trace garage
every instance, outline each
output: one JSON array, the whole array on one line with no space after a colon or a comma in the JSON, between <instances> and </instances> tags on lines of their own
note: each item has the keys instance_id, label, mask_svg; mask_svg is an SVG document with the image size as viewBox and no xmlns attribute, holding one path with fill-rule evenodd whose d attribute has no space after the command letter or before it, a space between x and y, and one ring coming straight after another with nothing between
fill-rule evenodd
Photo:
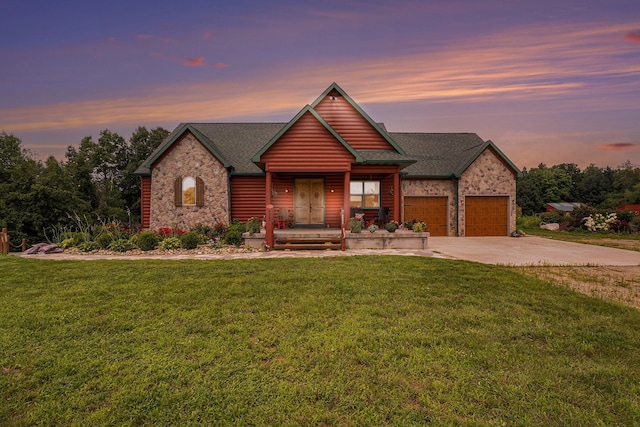
<instances>
[{"instance_id":1,"label":"garage","mask_svg":"<svg viewBox=\"0 0 640 427\"><path fill-rule=\"evenodd\" d=\"M448 197L444 196L419 197L415 196L406 196L404 199L404 222L411 221L415 219L423 221L427 223L429 233L433 236L448 236L447 220L448 216Z\"/></svg>"},{"instance_id":2,"label":"garage","mask_svg":"<svg viewBox=\"0 0 640 427\"><path fill-rule=\"evenodd\" d=\"M508 233L508 196L467 196L465 199L465 236L506 236Z\"/></svg>"}]
</instances>

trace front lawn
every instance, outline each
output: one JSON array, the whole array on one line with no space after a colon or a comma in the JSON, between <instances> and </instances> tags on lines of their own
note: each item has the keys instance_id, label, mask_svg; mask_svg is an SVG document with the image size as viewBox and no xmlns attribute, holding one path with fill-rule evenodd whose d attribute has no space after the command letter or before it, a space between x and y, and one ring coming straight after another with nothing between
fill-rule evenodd
<instances>
[{"instance_id":1,"label":"front lawn","mask_svg":"<svg viewBox=\"0 0 640 427\"><path fill-rule=\"evenodd\" d=\"M158 260L49 261L0 256L0 425L342 425L580 425L633 425L640 417L640 313L634 309L584 296L504 267L420 257L373 256L296 259L162 261Z\"/></svg>"}]
</instances>

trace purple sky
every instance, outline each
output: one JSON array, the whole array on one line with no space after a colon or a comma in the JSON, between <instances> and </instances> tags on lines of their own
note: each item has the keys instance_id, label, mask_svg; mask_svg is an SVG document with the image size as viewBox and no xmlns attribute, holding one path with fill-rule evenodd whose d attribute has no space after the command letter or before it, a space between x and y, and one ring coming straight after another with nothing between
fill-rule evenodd
<instances>
[{"instance_id":1,"label":"purple sky","mask_svg":"<svg viewBox=\"0 0 640 427\"><path fill-rule=\"evenodd\" d=\"M568 162L616 167L628 160L640 167L640 0L495 0L383 1L367 0L303 1L234 1L43 0L0 0L0 130L16 135L39 159L51 155L62 158L68 145L78 146L82 138L107 128L128 138L137 126L173 128L181 122L287 121L335 81L377 121L384 122L389 131L442 132L477 132L483 140L492 139L520 168Z\"/></svg>"}]
</instances>

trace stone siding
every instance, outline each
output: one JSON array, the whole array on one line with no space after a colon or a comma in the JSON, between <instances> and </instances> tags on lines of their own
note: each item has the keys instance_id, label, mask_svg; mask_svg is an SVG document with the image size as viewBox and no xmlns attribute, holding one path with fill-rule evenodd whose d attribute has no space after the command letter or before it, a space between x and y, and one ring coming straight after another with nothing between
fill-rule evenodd
<instances>
[{"instance_id":1,"label":"stone siding","mask_svg":"<svg viewBox=\"0 0 640 427\"><path fill-rule=\"evenodd\" d=\"M460 236L465 236L465 196L509 196L508 207L509 211L508 234L516 229L516 178L512 170L506 166L497 157L492 150L486 149L465 171L459 181L459 230Z\"/></svg>"},{"instance_id":2,"label":"stone siding","mask_svg":"<svg viewBox=\"0 0 640 427\"><path fill-rule=\"evenodd\" d=\"M448 233L451 237L455 235L456 217L455 192L455 184L453 180L447 180L407 179L402 181L402 196L447 196L448 198ZM404 197L402 199L402 214L404 217Z\"/></svg>"},{"instance_id":3,"label":"stone siding","mask_svg":"<svg viewBox=\"0 0 640 427\"><path fill-rule=\"evenodd\" d=\"M150 230L156 230L162 227L177 226L187 230L198 224L214 225L216 221L229 222L229 201L228 172L224 167L191 133L187 133L183 138L178 141L152 169L152 177L150 211ZM203 207L193 206L176 207L174 203L174 187L175 179L179 177L183 178L188 176L199 177L204 181L204 203Z\"/></svg>"}]
</instances>

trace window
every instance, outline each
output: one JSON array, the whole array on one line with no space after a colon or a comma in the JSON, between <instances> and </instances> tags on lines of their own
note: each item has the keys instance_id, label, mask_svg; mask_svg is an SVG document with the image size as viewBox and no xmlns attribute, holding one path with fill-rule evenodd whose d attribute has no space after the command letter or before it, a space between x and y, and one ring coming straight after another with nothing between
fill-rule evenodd
<instances>
[{"instance_id":1,"label":"window","mask_svg":"<svg viewBox=\"0 0 640 427\"><path fill-rule=\"evenodd\" d=\"M196 187L196 180L192 177L187 177L182 180L182 206L195 206L196 199L195 195Z\"/></svg>"},{"instance_id":2,"label":"window","mask_svg":"<svg viewBox=\"0 0 640 427\"><path fill-rule=\"evenodd\" d=\"M204 206L204 185L203 180L199 177L187 177L183 178L179 177L175 179L174 190L174 201L176 207L185 206Z\"/></svg>"},{"instance_id":3,"label":"window","mask_svg":"<svg viewBox=\"0 0 640 427\"><path fill-rule=\"evenodd\" d=\"M380 207L380 181L351 181L350 186L350 206L365 209L376 209Z\"/></svg>"}]
</instances>

